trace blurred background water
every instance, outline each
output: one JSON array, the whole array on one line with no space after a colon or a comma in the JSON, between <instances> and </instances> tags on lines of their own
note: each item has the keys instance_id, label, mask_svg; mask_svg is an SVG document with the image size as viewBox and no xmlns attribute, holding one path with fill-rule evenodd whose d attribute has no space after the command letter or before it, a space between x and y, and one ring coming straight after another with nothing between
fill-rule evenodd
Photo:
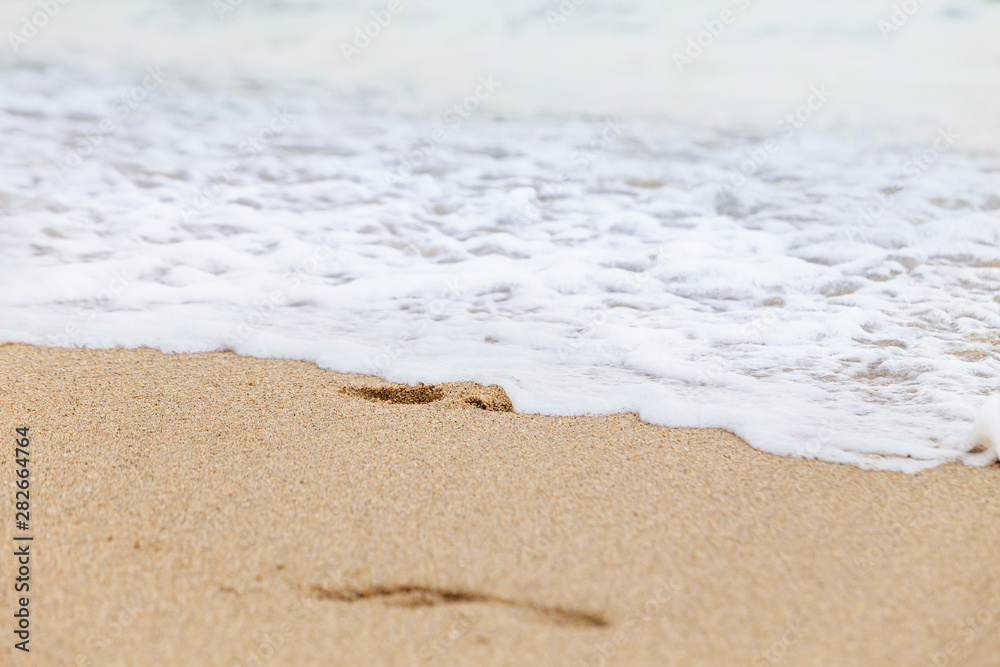
<instances>
[{"instance_id":1,"label":"blurred background water","mask_svg":"<svg viewBox=\"0 0 1000 667\"><path fill-rule=\"evenodd\" d=\"M59 12L25 44L0 50L2 67L60 64L92 71L131 71L156 62L183 82L210 87L313 87L369 109L436 115L470 90L479 76L493 74L503 85L482 114L494 117L629 115L735 132L768 132L815 85L826 85L834 94L828 109L810 123L810 131L833 131L863 138L919 138L943 123L961 128L963 146L980 148L1000 142L1000 3L986 0L902 1L840 0L823 4L786 0L719 0L712 2L633 0L511 0L501 3L399 0L399 14L388 12L388 2L330 2L282 0L72 0L64 6L53 0ZM5 34L20 34L24 19L41 12L39 0L0 2L0 26ZM343 52L379 11L392 18L349 63ZM718 22L722 11L731 14L719 35L702 35L703 51L692 63L678 69L674 57Z\"/></svg>"}]
</instances>

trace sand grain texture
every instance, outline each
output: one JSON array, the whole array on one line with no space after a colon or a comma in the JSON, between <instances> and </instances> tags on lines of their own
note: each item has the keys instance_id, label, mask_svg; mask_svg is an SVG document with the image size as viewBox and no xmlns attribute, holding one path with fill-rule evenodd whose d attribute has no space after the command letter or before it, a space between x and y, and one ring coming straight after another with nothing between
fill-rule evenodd
<instances>
[{"instance_id":1,"label":"sand grain texture","mask_svg":"<svg viewBox=\"0 0 1000 667\"><path fill-rule=\"evenodd\" d=\"M653 428L631 415L565 418L512 413L502 390L463 383L395 390L377 379L333 373L302 362L241 358L229 353L166 355L150 350L73 350L4 345L0 358L0 476L11 480L14 427L31 426L33 533L32 651L29 660L12 649L7 629L0 663L16 665L599 665L639 665L931 665L997 665L1000 654L1000 507L995 499L1000 469L947 466L912 477L765 455L725 431ZM12 556L4 546L0 611L10 627ZM13 490L6 481L1 537L11 545Z\"/></svg>"}]
</instances>

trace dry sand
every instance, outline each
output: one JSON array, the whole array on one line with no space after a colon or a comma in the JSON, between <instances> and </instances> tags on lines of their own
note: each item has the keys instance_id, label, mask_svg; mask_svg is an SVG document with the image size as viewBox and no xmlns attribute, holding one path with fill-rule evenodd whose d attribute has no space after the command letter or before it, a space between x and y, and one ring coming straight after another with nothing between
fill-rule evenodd
<instances>
[{"instance_id":1,"label":"dry sand","mask_svg":"<svg viewBox=\"0 0 1000 667\"><path fill-rule=\"evenodd\" d=\"M1000 665L1000 504L996 499L1000 469L947 466L913 476L769 456L724 431L659 428L643 424L633 415L563 418L511 413L503 391L466 384L393 391L376 379L338 374L301 362L241 358L227 353L168 355L148 350L71 350L0 345L0 472L4 493L0 663L15 665L864 665ZM27 656L12 649L13 452L15 427L28 424L32 438L32 652Z\"/></svg>"}]
</instances>

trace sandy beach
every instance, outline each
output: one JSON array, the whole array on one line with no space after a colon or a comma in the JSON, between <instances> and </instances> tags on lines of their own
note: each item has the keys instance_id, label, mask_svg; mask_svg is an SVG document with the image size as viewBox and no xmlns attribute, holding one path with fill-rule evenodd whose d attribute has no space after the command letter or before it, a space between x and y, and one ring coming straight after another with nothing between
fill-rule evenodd
<instances>
[{"instance_id":1,"label":"sandy beach","mask_svg":"<svg viewBox=\"0 0 1000 667\"><path fill-rule=\"evenodd\" d=\"M762 454L726 431L650 427L631 414L565 418L513 413L502 389L463 384L395 389L376 378L339 374L303 362L244 358L228 353L166 355L149 349L57 349L13 344L0 346L0 473L4 483L1 664L29 665L995 665L1000 654L1000 507L995 498L1000 469L949 465L911 476ZM20 426L31 427L31 654L13 650L14 439Z\"/></svg>"}]
</instances>

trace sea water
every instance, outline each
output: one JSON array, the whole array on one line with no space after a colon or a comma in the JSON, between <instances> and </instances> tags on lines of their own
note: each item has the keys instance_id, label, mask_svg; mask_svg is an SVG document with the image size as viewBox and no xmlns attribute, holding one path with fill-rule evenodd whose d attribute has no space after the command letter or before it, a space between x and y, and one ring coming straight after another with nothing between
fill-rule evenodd
<instances>
[{"instance_id":1,"label":"sea water","mask_svg":"<svg viewBox=\"0 0 1000 667\"><path fill-rule=\"evenodd\" d=\"M304 359L328 368L413 383L470 379L504 386L518 411L565 415L633 411L652 424L727 428L764 451L911 472L952 460L982 463L989 459L959 454L973 426L1000 422L981 410L998 383L1000 354L1000 3L828 3L819 8L788 2L510 2L495 8L464 3L176 2L56 2L7 2L0 11L5 47L0 66L0 341L92 347L149 346L168 351L232 350L244 355Z\"/></svg>"}]
</instances>

